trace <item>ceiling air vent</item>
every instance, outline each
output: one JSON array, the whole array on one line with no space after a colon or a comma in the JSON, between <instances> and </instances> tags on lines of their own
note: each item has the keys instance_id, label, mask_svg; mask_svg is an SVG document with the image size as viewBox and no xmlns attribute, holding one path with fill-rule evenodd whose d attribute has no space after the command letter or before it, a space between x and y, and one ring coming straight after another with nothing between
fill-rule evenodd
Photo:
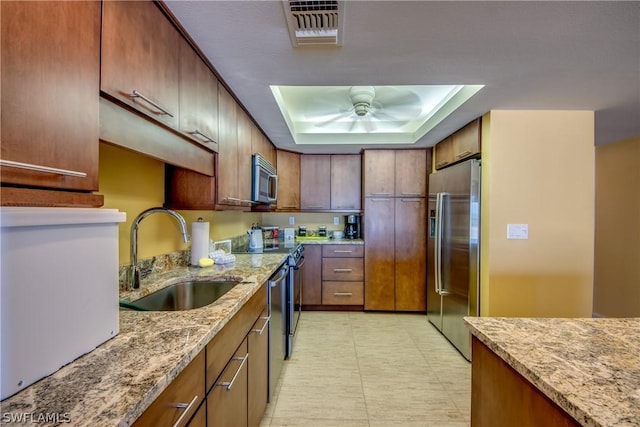
<instances>
[{"instance_id":1,"label":"ceiling air vent","mask_svg":"<svg viewBox=\"0 0 640 427\"><path fill-rule=\"evenodd\" d=\"M344 1L332 0L308 0L304 1L292 0L282 0L289 29L290 36L293 46L318 45L341 45L344 19Z\"/></svg>"}]
</instances>

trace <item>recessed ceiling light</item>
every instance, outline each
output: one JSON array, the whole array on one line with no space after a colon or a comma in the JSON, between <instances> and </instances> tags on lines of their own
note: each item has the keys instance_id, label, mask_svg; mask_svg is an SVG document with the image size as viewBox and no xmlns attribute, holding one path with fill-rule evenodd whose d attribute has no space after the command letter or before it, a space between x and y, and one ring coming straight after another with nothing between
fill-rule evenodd
<instances>
[{"instance_id":1,"label":"recessed ceiling light","mask_svg":"<svg viewBox=\"0 0 640 427\"><path fill-rule=\"evenodd\" d=\"M272 92L296 144L413 144L481 89L484 85L405 85L403 86L271 86Z\"/></svg>"}]
</instances>

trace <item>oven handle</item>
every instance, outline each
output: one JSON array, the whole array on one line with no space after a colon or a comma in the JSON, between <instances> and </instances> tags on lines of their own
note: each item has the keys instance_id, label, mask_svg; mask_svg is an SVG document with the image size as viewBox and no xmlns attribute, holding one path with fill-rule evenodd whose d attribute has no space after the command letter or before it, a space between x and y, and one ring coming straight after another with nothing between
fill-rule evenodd
<instances>
[{"instance_id":1,"label":"oven handle","mask_svg":"<svg viewBox=\"0 0 640 427\"><path fill-rule=\"evenodd\" d=\"M271 287L277 287L281 282L287 278L288 272L288 268L285 267L280 268L277 279L269 280L269 282Z\"/></svg>"},{"instance_id":2,"label":"oven handle","mask_svg":"<svg viewBox=\"0 0 640 427\"><path fill-rule=\"evenodd\" d=\"M302 256L301 257L294 267L295 270L299 270L304 264L305 262L305 258L306 257Z\"/></svg>"}]
</instances>

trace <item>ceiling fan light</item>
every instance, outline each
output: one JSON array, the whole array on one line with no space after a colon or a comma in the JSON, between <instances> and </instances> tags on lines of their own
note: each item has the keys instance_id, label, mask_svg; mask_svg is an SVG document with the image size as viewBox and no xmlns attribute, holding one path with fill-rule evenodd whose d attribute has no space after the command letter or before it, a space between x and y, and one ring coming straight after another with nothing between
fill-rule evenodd
<instances>
[{"instance_id":1,"label":"ceiling fan light","mask_svg":"<svg viewBox=\"0 0 640 427\"><path fill-rule=\"evenodd\" d=\"M354 112L359 116L364 116L369 112L371 105L375 95L375 89L371 86L352 86L349 92L352 103L354 108Z\"/></svg>"},{"instance_id":2,"label":"ceiling fan light","mask_svg":"<svg viewBox=\"0 0 640 427\"><path fill-rule=\"evenodd\" d=\"M369 112L370 108L370 104L368 103L358 103L354 104L354 112L355 112L357 116L364 116Z\"/></svg>"}]
</instances>

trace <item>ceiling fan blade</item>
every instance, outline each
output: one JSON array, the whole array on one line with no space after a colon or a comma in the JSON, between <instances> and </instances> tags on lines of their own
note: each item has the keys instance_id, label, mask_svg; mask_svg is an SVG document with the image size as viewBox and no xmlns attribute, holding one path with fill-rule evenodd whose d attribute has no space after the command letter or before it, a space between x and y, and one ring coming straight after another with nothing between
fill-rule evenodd
<instances>
[{"instance_id":1,"label":"ceiling fan blade","mask_svg":"<svg viewBox=\"0 0 640 427\"><path fill-rule=\"evenodd\" d=\"M344 113L337 113L339 114L328 115L328 119L315 124L314 125L314 126L319 127L323 127L328 126L338 121L343 118L348 117L348 114Z\"/></svg>"},{"instance_id":2,"label":"ceiling fan blade","mask_svg":"<svg viewBox=\"0 0 640 427\"><path fill-rule=\"evenodd\" d=\"M367 115L362 122L365 130L367 132L372 132L376 130L376 127L374 121L372 120L370 115Z\"/></svg>"}]
</instances>

